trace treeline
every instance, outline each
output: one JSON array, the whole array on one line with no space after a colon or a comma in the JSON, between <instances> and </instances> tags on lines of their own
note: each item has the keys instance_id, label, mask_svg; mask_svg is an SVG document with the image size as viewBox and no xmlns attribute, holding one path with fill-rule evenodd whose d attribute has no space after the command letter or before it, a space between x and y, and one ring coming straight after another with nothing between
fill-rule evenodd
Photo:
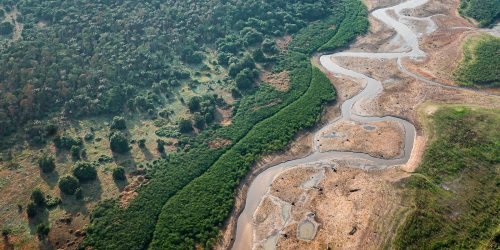
<instances>
[{"instance_id":1,"label":"treeline","mask_svg":"<svg viewBox=\"0 0 500 250\"><path fill-rule=\"evenodd\" d=\"M454 75L457 81L465 85L471 86L496 87L500 87L500 55L500 38L489 35L481 35L483 36L472 38L467 40L463 47L464 55L462 60L457 68L454 72Z\"/></svg>"},{"instance_id":2,"label":"treeline","mask_svg":"<svg viewBox=\"0 0 500 250\"><path fill-rule=\"evenodd\" d=\"M412 193L414 201L414 207L397 233L395 244L395 249L498 249L500 234L499 228L500 222L500 176L498 172L498 165L500 161L500 131L496 128L500 121L500 112L496 110L470 109L463 107L445 107L437 111L432 117L435 138L426 151L422 163L415 174L404 182L404 186Z\"/></svg>"},{"instance_id":3,"label":"treeline","mask_svg":"<svg viewBox=\"0 0 500 250\"><path fill-rule=\"evenodd\" d=\"M473 18L479 22L479 26L484 27L489 26L497 22L500 15L500 0L461 0L459 10L460 14Z\"/></svg>"},{"instance_id":4,"label":"treeline","mask_svg":"<svg viewBox=\"0 0 500 250\"><path fill-rule=\"evenodd\" d=\"M84 245L93 247L97 249L144 249L148 247L152 239L158 217L167 200L198 176L202 175L208 169L225 153L232 154L231 146L237 144L258 123L271 116L302 96L309 87L311 80L311 67L308 54L301 53L293 49L277 56L273 71L279 72L285 70L289 72L291 89L287 92L279 92L269 85L263 84L254 90L250 90L235 106L236 112L231 126L206 130L196 137L183 138L181 143L189 145L189 150L176 154L171 154L168 159L155 161L151 181L139 190L139 196L132 201L126 209L120 209L115 201L107 201L94 210L91 219L91 224L87 231L87 237ZM277 140L266 145L270 141L264 141L263 145L258 146L260 153L255 153L258 155L267 150L275 150L280 148L289 140L287 136L281 140ZM233 144L217 149L212 149L207 146L208 141L219 138L229 139ZM211 238L218 225L213 225L210 231L203 229L203 239ZM283 129L285 135L293 134L299 127L291 126ZM222 208L222 212L217 216L218 220L224 220L226 208ZM306 119L298 124L302 127L304 123L311 123L316 117ZM337 2L332 6L344 5L352 1L347 0ZM221 189L220 197L229 197L226 189ZM240 168L239 175L244 175L246 171ZM314 108L311 112L319 112ZM231 196L235 190L230 190ZM300 35L293 35L294 39ZM363 5L358 1L354 1L358 4ZM245 162L247 167L250 162ZM332 37L336 33L331 33ZM353 34L352 39L357 34Z\"/></svg>"},{"instance_id":5,"label":"treeline","mask_svg":"<svg viewBox=\"0 0 500 250\"><path fill-rule=\"evenodd\" d=\"M266 60L267 56L277 52L270 42L273 38L287 33L292 34L312 21L324 18L331 12L331 2L327 0L313 1L261 1L215 0L197 1L193 0L101 1L88 0L76 1L53 0L49 1L15 0L0 0L0 5L9 10L16 7L20 14L17 21L23 24L22 39L1 50L0 61L0 136L12 133L22 124L54 114L75 117L120 113L125 110L155 114L182 83L197 84L191 75L192 64L205 64L205 72L210 69L204 61L209 48L217 48L218 60L214 62L232 70L231 78L223 79L224 83L230 85L239 73L252 65L243 65L242 55L250 51L255 51L256 61ZM249 73L240 77L244 87Z\"/></svg>"},{"instance_id":6,"label":"treeline","mask_svg":"<svg viewBox=\"0 0 500 250\"><path fill-rule=\"evenodd\" d=\"M314 67L310 86L306 93L293 103L281 110L273 116L256 125L247 135L215 162L208 171L185 187L169 200L163 208L157 223L151 249L187 249L197 244L209 249L213 244L221 226L228 215L233 205L234 191L239 182L259 157L266 153L274 152L285 148L288 143L299 130L312 126L319 118L323 107L327 102L333 100L335 95L333 88L328 78L319 69Z\"/></svg>"}]
</instances>

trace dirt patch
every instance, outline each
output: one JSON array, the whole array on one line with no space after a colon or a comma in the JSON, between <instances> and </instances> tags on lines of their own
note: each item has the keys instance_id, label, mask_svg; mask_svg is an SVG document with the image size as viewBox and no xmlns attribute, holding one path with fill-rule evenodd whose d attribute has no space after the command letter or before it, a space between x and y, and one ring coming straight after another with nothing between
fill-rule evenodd
<instances>
[{"instance_id":1,"label":"dirt patch","mask_svg":"<svg viewBox=\"0 0 500 250\"><path fill-rule=\"evenodd\" d=\"M228 126L232 124L233 107L224 109L217 107L216 109L215 118L215 122L221 124L221 126Z\"/></svg>"},{"instance_id":2,"label":"dirt patch","mask_svg":"<svg viewBox=\"0 0 500 250\"><path fill-rule=\"evenodd\" d=\"M393 236L398 224L393 218L403 213L404 209L399 205L402 201L401 191L395 184L396 179L387 180L381 172L368 172L357 169L349 168L349 164L342 162L337 162L330 165L299 167L286 171L278 177L271 187L270 195L265 198L271 201L270 197L275 197L287 204L291 204L290 217L282 230L269 230L269 224L276 225L270 221L279 218L283 215L283 207L278 203L264 201L265 206L260 206L255 215L256 235L257 249L262 249L263 244L270 235L277 234L276 249L343 249L377 249L384 245ZM297 239L297 228L306 215L312 215L320 226L313 240L308 241ZM324 172L324 177L315 185L309 188L304 188L304 183L320 171ZM402 176L407 175L395 169L390 171Z\"/></svg>"},{"instance_id":3,"label":"dirt patch","mask_svg":"<svg viewBox=\"0 0 500 250\"><path fill-rule=\"evenodd\" d=\"M281 51L287 51L288 49L288 47L292 40L292 36L288 35L285 36L281 38L277 38L276 41L276 47Z\"/></svg>"},{"instance_id":4,"label":"dirt patch","mask_svg":"<svg viewBox=\"0 0 500 250\"><path fill-rule=\"evenodd\" d=\"M145 176L140 175L133 179L132 183L131 183L125 187L119 196L120 202L120 207L122 208L126 208L133 199L139 195L136 191L140 186L145 185L147 184L148 180L143 177Z\"/></svg>"},{"instance_id":5,"label":"dirt patch","mask_svg":"<svg viewBox=\"0 0 500 250\"><path fill-rule=\"evenodd\" d=\"M208 146L213 149L215 149L227 146L231 144L232 142L233 141L226 139L218 138L213 140L209 142L208 141Z\"/></svg>"},{"instance_id":6,"label":"dirt patch","mask_svg":"<svg viewBox=\"0 0 500 250\"><path fill-rule=\"evenodd\" d=\"M276 88L277 90L285 92L288 91L290 83L289 75L288 71L283 71L279 73L274 73L265 71L263 72L262 72L260 76L260 80L269 84Z\"/></svg>"},{"instance_id":7,"label":"dirt patch","mask_svg":"<svg viewBox=\"0 0 500 250\"><path fill-rule=\"evenodd\" d=\"M399 123L391 121L362 124L351 121L340 121L322 132L319 138L320 148L320 152L331 151L349 151L367 153L374 157L389 159L398 157L402 155L404 144L404 129Z\"/></svg>"}]
</instances>

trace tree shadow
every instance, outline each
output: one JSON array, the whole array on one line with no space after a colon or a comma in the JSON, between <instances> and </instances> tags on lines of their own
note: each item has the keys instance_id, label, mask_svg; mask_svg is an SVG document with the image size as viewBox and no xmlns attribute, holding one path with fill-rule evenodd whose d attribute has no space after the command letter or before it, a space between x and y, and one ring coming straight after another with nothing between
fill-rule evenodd
<instances>
[{"instance_id":1,"label":"tree shadow","mask_svg":"<svg viewBox=\"0 0 500 250\"><path fill-rule=\"evenodd\" d=\"M10 242L10 239L8 235L3 235L3 249L6 250L14 250L14 244Z\"/></svg>"},{"instance_id":2,"label":"tree shadow","mask_svg":"<svg viewBox=\"0 0 500 250\"><path fill-rule=\"evenodd\" d=\"M61 192L61 198L62 202L60 206L64 210L74 216L77 214L88 215L89 211L86 206L86 202L91 201L97 202L101 200L102 194L102 189L99 177L95 180L82 183L80 187L82 191L83 196L81 199L77 199L74 195L66 195Z\"/></svg>"},{"instance_id":3,"label":"tree shadow","mask_svg":"<svg viewBox=\"0 0 500 250\"><path fill-rule=\"evenodd\" d=\"M125 188L126 187L129 185L128 179L124 179L126 180L114 180L115 184L118 188L121 193Z\"/></svg>"},{"instance_id":4,"label":"tree shadow","mask_svg":"<svg viewBox=\"0 0 500 250\"><path fill-rule=\"evenodd\" d=\"M32 235L36 234L38 224L48 224L49 220L48 221L49 215L49 210L44 207L45 208L37 208L37 213L35 217L27 219L29 220L29 225L28 223L30 235L31 234Z\"/></svg>"},{"instance_id":5,"label":"tree shadow","mask_svg":"<svg viewBox=\"0 0 500 250\"><path fill-rule=\"evenodd\" d=\"M150 150L146 147L139 147L139 148L141 151L145 158L145 160L150 161L154 159L154 157Z\"/></svg>"},{"instance_id":6,"label":"tree shadow","mask_svg":"<svg viewBox=\"0 0 500 250\"><path fill-rule=\"evenodd\" d=\"M44 172L40 170L40 175L44 182L48 184L51 189L54 188L57 184L60 176L56 169L50 173L44 173Z\"/></svg>"}]
</instances>

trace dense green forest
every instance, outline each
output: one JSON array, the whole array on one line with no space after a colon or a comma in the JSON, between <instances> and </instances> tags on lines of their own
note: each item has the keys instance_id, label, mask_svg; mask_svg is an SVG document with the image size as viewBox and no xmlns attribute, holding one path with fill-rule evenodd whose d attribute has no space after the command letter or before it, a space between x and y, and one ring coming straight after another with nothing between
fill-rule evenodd
<instances>
[{"instance_id":1,"label":"dense green forest","mask_svg":"<svg viewBox=\"0 0 500 250\"><path fill-rule=\"evenodd\" d=\"M500 55L500 38L489 35L483 35L481 36L472 38L466 41L463 47L464 51L463 59L455 71L454 74L459 83L469 86L498 87L500 86Z\"/></svg>"},{"instance_id":2,"label":"dense green forest","mask_svg":"<svg viewBox=\"0 0 500 250\"><path fill-rule=\"evenodd\" d=\"M498 249L500 234L499 228L500 222L500 178L498 166L500 162L500 132L497 128L500 121L500 113L496 110L471 109L462 107L447 107L439 109L432 117L433 134L435 138L426 151L423 161L416 174L409 178L404 185L414 192L415 209L411 213L397 234L396 245L398 249Z\"/></svg>"},{"instance_id":3,"label":"dense green forest","mask_svg":"<svg viewBox=\"0 0 500 250\"><path fill-rule=\"evenodd\" d=\"M52 114L61 114L67 118L126 112L134 113L139 112L154 115L164 107L180 85L185 84L196 88L200 84L195 76L201 72L219 74L229 67L231 77L215 79L213 84L234 85L234 78L246 68L253 69L254 58L245 59L245 54L251 55L250 51L263 49L272 55L276 50L269 42L270 38L295 32L312 21L324 18L331 13L331 2L327 0L315 1L222 1L218 0L192 1L157 0L137 1L64 1L0 0L3 13L16 11L17 21L23 24L22 39L2 48L0 59L0 135L6 135L15 131L19 124L28 123L38 119L43 120ZM217 52L215 58L209 56L211 51ZM1 27L7 34L9 27ZM266 60L265 56L260 56L259 60Z\"/></svg>"},{"instance_id":4,"label":"dense green forest","mask_svg":"<svg viewBox=\"0 0 500 250\"><path fill-rule=\"evenodd\" d=\"M463 15L473 18L478 21L480 26L484 27L495 23L498 19L500 15L500 0L461 0L460 6L458 11Z\"/></svg>"},{"instance_id":5,"label":"dense green forest","mask_svg":"<svg viewBox=\"0 0 500 250\"><path fill-rule=\"evenodd\" d=\"M260 86L252 95L245 96L240 102L232 125L215 130L208 130L187 142L191 146L188 151L172 155L167 159L155 161L152 174L152 180L145 186L139 190L139 196L125 209L119 208L117 202L109 201L104 203L94 211L85 244L101 249L143 249L148 247L155 231L156 236L153 247L185 247L192 242L209 247L217 235L219 228L228 214L231 207L235 187L254 161L263 153L282 149L298 129L310 126L317 118L325 101L332 98L331 85L325 86L325 79L317 70L312 71L309 60L309 55L323 44L313 45L306 43L295 49L291 46L288 51L276 55L273 71L277 72L286 71L290 73L290 90L284 93L276 91L265 85ZM335 49L345 45L357 35L366 31L368 26L366 9L360 1L344 0L330 3L325 21L338 27L324 39L324 43L337 44L327 49ZM163 231L162 227L168 219L170 209L178 208L188 206L180 218L188 224L177 223ZM207 138L219 138L230 139L234 146L215 149L207 147ZM198 204L204 193L197 193L198 187L207 187L203 181L210 183L215 200L202 204ZM293 39L304 39L322 22L313 22L301 30ZM304 104L303 94L309 96L316 93L318 97L327 96ZM162 240L162 234L174 230L178 233ZM182 204L184 198L189 199L192 204ZM179 191L191 196L174 195ZM278 121L281 126L268 125ZM188 184L194 179L201 175L194 183ZM200 222L200 215L207 215ZM294 115L283 115L293 111ZM161 225L157 226L158 215ZM338 34L348 30L346 35ZM197 225L203 226L191 231ZM313 71L315 80L311 82ZM279 103L276 105L267 105L271 103ZM269 131L270 127L277 130ZM302 106L310 108L305 110Z\"/></svg>"}]
</instances>

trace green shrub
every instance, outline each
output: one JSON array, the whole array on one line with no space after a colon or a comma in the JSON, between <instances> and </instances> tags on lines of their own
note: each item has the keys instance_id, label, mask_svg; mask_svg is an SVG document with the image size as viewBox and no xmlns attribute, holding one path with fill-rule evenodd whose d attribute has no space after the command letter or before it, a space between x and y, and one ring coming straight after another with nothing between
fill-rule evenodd
<instances>
[{"instance_id":1,"label":"green shrub","mask_svg":"<svg viewBox=\"0 0 500 250\"><path fill-rule=\"evenodd\" d=\"M179 121L178 128L180 133L186 133L191 132L193 128L192 129L192 124L191 120L187 119L182 119Z\"/></svg>"},{"instance_id":2,"label":"green shrub","mask_svg":"<svg viewBox=\"0 0 500 250\"><path fill-rule=\"evenodd\" d=\"M110 141L110 147L113 152L122 154L127 152L130 150L129 141L125 134L121 132L112 132L109 139Z\"/></svg>"},{"instance_id":3,"label":"green shrub","mask_svg":"<svg viewBox=\"0 0 500 250\"><path fill-rule=\"evenodd\" d=\"M85 182L95 180L97 177L97 172L95 167L92 163L81 161L79 161L73 166L72 171L73 175L81 182Z\"/></svg>"},{"instance_id":4,"label":"green shrub","mask_svg":"<svg viewBox=\"0 0 500 250\"><path fill-rule=\"evenodd\" d=\"M71 176L65 176L61 178L60 179L58 185L58 186L62 193L66 194L67 195L74 195L77 189L80 185L78 181L75 177Z\"/></svg>"},{"instance_id":5,"label":"green shrub","mask_svg":"<svg viewBox=\"0 0 500 250\"><path fill-rule=\"evenodd\" d=\"M38 160L38 164L43 173L48 173L52 172L55 168L55 160L53 156L50 156L46 154L45 154Z\"/></svg>"},{"instance_id":6,"label":"green shrub","mask_svg":"<svg viewBox=\"0 0 500 250\"><path fill-rule=\"evenodd\" d=\"M115 116L113 119L113 120L110 127L113 130L124 130L128 127L126 127L126 122L124 117L119 116Z\"/></svg>"}]
</instances>

